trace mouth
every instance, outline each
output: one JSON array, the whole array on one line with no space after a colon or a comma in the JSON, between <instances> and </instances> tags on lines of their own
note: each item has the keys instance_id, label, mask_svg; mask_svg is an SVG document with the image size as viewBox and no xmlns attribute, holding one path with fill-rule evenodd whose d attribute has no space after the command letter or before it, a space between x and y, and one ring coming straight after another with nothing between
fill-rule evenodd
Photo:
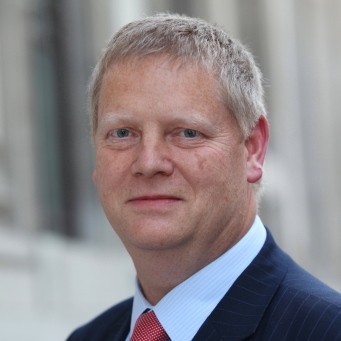
<instances>
[{"instance_id":1,"label":"mouth","mask_svg":"<svg viewBox=\"0 0 341 341\"><path fill-rule=\"evenodd\" d=\"M129 201L140 200L165 200L169 199L170 200L182 200L178 197L170 195L157 194L155 195L146 195L135 197L131 199L127 200Z\"/></svg>"},{"instance_id":2,"label":"mouth","mask_svg":"<svg viewBox=\"0 0 341 341\"><path fill-rule=\"evenodd\" d=\"M132 198L127 201L127 203L129 203L136 207L143 208L161 208L168 207L180 201L182 201L182 199L178 197L170 195L162 195L156 194L158 195L145 195Z\"/></svg>"}]
</instances>

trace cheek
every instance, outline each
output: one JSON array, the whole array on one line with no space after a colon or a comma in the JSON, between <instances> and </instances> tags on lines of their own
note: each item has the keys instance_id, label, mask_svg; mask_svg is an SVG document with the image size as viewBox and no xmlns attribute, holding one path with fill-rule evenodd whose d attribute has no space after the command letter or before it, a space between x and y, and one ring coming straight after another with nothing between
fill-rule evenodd
<instances>
[{"instance_id":1,"label":"cheek","mask_svg":"<svg viewBox=\"0 0 341 341\"><path fill-rule=\"evenodd\" d=\"M219 151L215 150L211 150L205 154L194 154L196 160L192 163L198 168L191 175L192 181L196 181L201 188L205 188L206 192L212 196L219 195L226 195L227 192L235 191L237 186L241 186L241 184L246 177L246 171L241 150L236 150L232 151L228 150Z\"/></svg>"},{"instance_id":2,"label":"cheek","mask_svg":"<svg viewBox=\"0 0 341 341\"><path fill-rule=\"evenodd\" d=\"M218 151L211 149L206 154L200 153L195 153L194 156L196 161L195 163L197 166L199 176L209 179L214 178L219 182L219 179L223 179L227 178L233 167L231 163L231 158L228 152Z\"/></svg>"},{"instance_id":3,"label":"cheek","mask_svg":"<svg viewBox=\"0 0 341 341\"><path fill-rule=\"evenodd\" d=\"M130 171L127 168L126 163L120 157L110 152L98 152L96 156L95 179L96 185L101 194L104 194L113 190L117 188L119 183L122 182L122 177Z\"/></svg>"}]
</instances>

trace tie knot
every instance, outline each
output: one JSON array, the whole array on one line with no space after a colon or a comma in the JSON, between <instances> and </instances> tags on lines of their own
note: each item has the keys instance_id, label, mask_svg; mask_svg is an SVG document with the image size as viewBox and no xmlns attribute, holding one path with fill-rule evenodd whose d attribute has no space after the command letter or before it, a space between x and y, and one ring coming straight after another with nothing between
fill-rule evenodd
<instances>
[{"instance_id":1,"label":"tie knot","mask_svg":"<svg viewBox=\"0 0 341 341\"><path fill-rule=\"evenodd\" d=\"M140 315L136 322L132 336L130 341L169 341L170 339L157 318L154 312L151 310Z\"/></svg>"}]
</instances>

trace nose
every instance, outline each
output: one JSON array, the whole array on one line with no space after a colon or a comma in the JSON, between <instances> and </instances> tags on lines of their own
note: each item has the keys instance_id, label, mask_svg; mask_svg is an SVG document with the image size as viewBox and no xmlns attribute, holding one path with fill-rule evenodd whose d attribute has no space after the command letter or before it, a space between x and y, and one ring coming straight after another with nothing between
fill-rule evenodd
<instances>
[{"instance_id":1,"label":"nose","mask_svg":"<svg viewBox=\"0 0 341 341\"><path fill-rule=\"evenodd\" d=\"M131 170L134 175L142 175L146 177L150 178L156 175L171 175L174 170L174 165L170 157L170 151L166 141L162 138L155 136L147 136L142 138L140 143L137 149L137 153L136 158L131 166Z\"/></svg>"}]
</instances>

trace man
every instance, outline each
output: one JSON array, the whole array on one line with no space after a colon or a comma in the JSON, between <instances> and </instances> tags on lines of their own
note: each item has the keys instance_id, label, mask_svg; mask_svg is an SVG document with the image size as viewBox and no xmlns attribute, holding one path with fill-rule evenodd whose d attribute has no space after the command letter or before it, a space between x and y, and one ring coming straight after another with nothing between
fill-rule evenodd
<instances>
[{"instance_id":1,"label":"man","mask_svg":"<svg viewBox=\"0 0 341 341\"><path fill-rule=\"evenodd\" d=\"M96 150L96 164L93 176L105 214L132 258L137 272L136 292L133 298L113 307L73 333L68 340L289 340L341 340L341 296L304 271L279 249L257 215L257 194L263 173L262 168L269 137L260 73L251 55L243 46L220 29L201 20L181 16L161 14L133 22L122 28L110 41L94 72L90 89L92 112L93 138ZM160 338L152 338L152 334L161 332Z\"/></svg>"}]
</instances>

